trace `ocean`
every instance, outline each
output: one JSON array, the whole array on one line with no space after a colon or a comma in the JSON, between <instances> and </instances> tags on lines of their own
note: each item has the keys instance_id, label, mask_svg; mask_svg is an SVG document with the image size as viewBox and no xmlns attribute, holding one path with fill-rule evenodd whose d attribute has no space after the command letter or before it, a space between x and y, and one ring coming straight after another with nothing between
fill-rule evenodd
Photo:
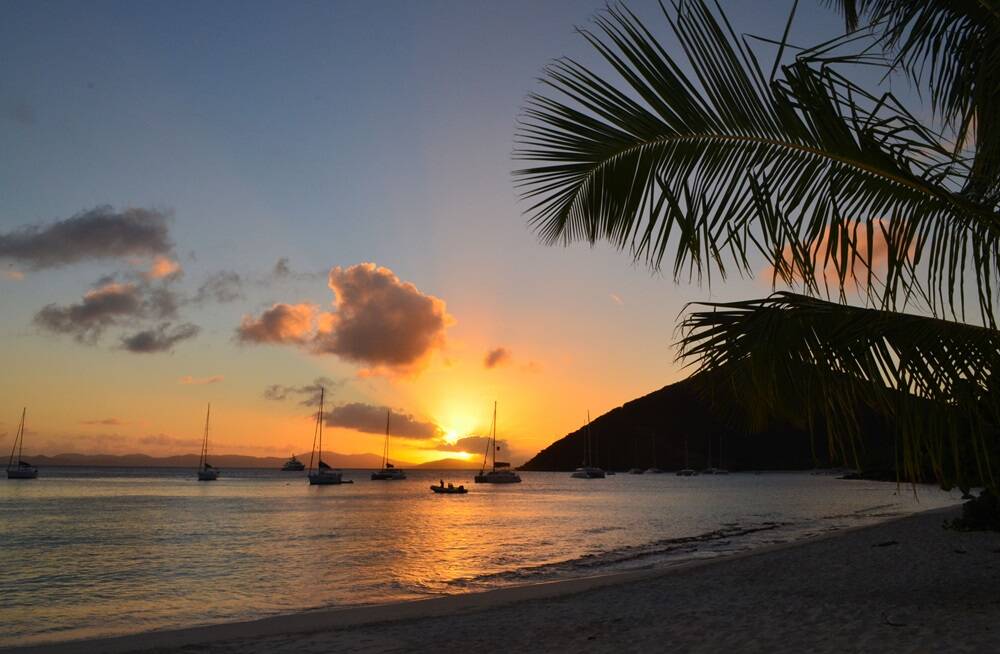
<instances>
[{"instance_id":1,"label":"ocean","mask_svg":"<svg viewBox=\"0 0 1000 654\"><path fill-rule=\"evenodd\" d=\"M372 482L367 471L345 471L352 485L309 487L304 473L256 470L223 470L219 481L198 483L192 469L46 468L37 480L0 482L0 646L13 646L243 620L283 613L477 591L510 585L660 566L752 549L959 502L959 495L921 486L916 498L912 487L874 482L839 480L829 474L777 473L682 477L671 474L615 475L603 480L574 480L566 473L521 473L524 483L512 485L473 485L471 472L416 471L406 481ZM468 495L432 495L428 487L442 479L469 487Z\"/></svg>"}]
</instances>

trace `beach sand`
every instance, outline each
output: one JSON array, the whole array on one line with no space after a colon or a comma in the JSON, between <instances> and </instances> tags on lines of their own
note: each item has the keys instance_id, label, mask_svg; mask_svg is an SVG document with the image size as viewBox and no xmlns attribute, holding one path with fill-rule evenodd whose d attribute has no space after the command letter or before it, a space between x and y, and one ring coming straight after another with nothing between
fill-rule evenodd
<instances>
[{"instance_id":1,"label":"beach sand","mask_svg":"<svg viewBox=\"0 0 1000 654\"><path fill-rule=\"evenodd\" d=\"M956 508L923 513L875 526L848 530L817 539L668 569L650 570L390 605L299 614L249 622L61 645L44 650L67 653L145 651L199 653L442 652L684 652L937 652L1000 652L1000 533L961 533L942 529L943 520L959 515Z\"/></svg>"}]
</instances>

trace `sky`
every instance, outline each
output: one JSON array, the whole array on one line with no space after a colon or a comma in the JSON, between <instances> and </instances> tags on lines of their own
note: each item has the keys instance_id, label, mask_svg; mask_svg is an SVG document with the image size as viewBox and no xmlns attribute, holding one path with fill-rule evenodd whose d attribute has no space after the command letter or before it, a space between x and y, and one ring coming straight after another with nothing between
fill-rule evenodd
<instances>
[{"instance_id":1,"label":"sky","mask_svg":"<svg viewBox=\"0 0 1000 654\"><path fill-rule=\"evenodd\" d=\"M347 453L380 452L387 408L393 411L394 456L412 463L456 455L478 457L497 401L497 436L515 464L595 416L688 375L673 346L677 321L687 302L764 296L770 288L757 278L707 287L655 274L605 244L546 247L529 228L510 176L518 114L547 62L566 54L599 68L597 55L574 30L603 8L601 2L60 2L4 0L0 43L0 445L10 446L22 406L28 406L26 452L143 453L158 455L198 452L206 404L212 402L212 451L278 457L309 450L316 388L327 388L327 449ZM780 37L791 2L723 3L736 30ZM807 1L797 15L792 37L814 43L842 27L836 13ZM655 2L629 2L672 52L678 50Z\"/></svg>"}]
</instances>

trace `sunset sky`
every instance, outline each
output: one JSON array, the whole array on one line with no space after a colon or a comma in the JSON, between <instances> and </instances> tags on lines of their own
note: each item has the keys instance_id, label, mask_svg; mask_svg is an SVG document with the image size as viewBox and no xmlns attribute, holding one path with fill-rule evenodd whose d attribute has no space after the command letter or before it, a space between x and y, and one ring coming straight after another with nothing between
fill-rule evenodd
<instances>
[{"instance_id":1,"label":"sunset sky","mask_svg":"<svg viewBox=\"0 0 1000 654\"><path fill-rule=\"evenodd\" d=\"M240 3L6 2L0 40L0 445L9 446L22 405L29 408L25 452L143 453L161 455L197 452L206 402L213 404L213 451L276 457L309 450L315 385L327 387L329 449L344 453L380 452L386 407L393 408L397 458L418 463L481 448L462 438L487 432L494 399L499 405L498 435L517 464L593 416L685 376L672 347L677 319L687 301L761 296L769 290L759 279L698 287L653 274L607 246L545 247L528 227L511 181L513 139L519 110L547 61L564 54L597 65L596 53L573 31L601 8L601 2L338 2ZM779 37L790 3L726 3L738 30ZM840 28L838 16L811 6L795 22L804 43ZM673 47L655 2L629 3Z\"/></svg>"}]
</instances>

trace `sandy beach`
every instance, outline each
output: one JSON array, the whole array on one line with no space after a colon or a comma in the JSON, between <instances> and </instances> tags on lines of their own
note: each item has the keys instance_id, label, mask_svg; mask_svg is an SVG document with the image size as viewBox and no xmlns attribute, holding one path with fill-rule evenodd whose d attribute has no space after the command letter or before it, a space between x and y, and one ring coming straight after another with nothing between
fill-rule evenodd
<instances>
[{"instance_id":1,"label":"sandy beach","mask_svg":"<svg viewBox=\"0 0 1000 654\"><path fill-rule=\"evenodd\" d=\"M942 529L942 521L958 514L957 509L930 511L890 522L736 556L687 564L679 567L528 586L400 604L296 614L254 621L18 650L60 652L125 652L129 651L259 653L458 651L602 652L659 651L668 647L677 651L974 652L1000 651L1000 533L959 533Z\"/></svg>"}]
</instances>

